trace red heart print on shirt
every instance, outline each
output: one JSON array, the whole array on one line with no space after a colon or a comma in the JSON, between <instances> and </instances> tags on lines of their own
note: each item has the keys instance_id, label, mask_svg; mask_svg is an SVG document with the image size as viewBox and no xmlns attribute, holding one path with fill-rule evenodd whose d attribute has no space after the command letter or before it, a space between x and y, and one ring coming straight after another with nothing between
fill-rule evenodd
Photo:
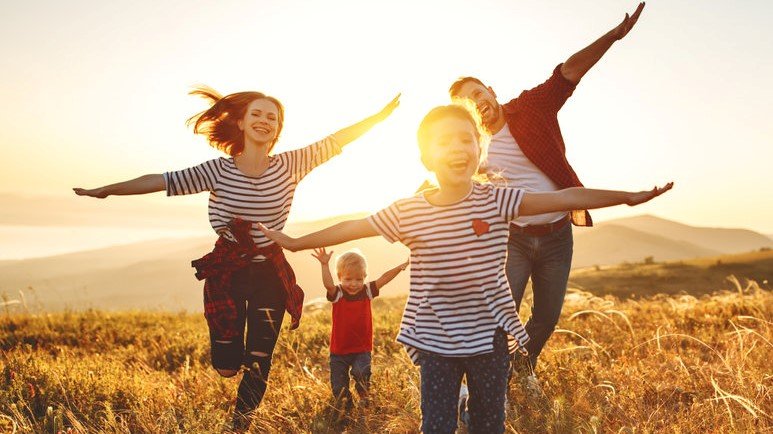
<instances>
[{"instance_id":1,"label":"red heart print on shirt","mask_svg":"<svg viewBox=\"0 0 773 434\"><path fill-rule=\"evenodd\" d=\"M476 235L479 237L489 231L489 224L483 220L479 219L474 219L472 222L472 227Z\"/></svg>"}]
</instances>

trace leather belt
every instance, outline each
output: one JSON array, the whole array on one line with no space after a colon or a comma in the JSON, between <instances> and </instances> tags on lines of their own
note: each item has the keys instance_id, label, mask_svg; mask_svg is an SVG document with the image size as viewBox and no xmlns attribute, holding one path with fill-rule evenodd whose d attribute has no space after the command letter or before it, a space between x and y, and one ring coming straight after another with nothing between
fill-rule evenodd
<instances>
[{"instance_id":1,"label":"leather belt","mask_svg":"<svg viewBox=\"0 0 773 434\"><path fill-rule=\"evenodd\" d=\"M510 230L512 232L534 236L543 236L557 231L563 228L566 224L570 222L570 217L567 213L563 218L554 222L546 224L538 225L519 226L511 223Z\"/></svg>"}]
</instances>

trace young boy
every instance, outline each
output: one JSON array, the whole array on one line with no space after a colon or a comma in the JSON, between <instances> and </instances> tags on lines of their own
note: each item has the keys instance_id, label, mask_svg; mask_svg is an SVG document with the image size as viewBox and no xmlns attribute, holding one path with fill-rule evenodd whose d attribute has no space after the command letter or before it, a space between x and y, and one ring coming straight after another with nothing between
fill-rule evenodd
<instances>
[{"instance_id":1,"label":"young boy","mask_svg":"<svg viewBox=\"0 0 773 434\"><path fill-rule=\"evenodd\" d=\"M372 327L371 300L379 295L380 289L394 278L409 265L407 261L386 272L375 281L365 282L367 275L367 264L363 255L356 251L349 251L341 255L336 262L336 270L340 284L335 286L329 267L329 261L333 252L327 253L325 248L315 249L313 256L321 262L323 283L327 291L327 299L333 303L332 326L330 345L330 379L334 398L348 409L352 407L352 396L349 389L350 369L362 405L367 407L371 372L371 357L373 336Z\"/></svg>"}]
</instances>

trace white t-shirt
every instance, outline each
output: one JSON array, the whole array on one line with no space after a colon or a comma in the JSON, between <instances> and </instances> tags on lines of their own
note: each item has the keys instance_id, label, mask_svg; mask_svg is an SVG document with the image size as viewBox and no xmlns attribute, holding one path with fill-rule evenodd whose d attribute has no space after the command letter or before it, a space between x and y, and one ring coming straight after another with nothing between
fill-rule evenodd
<instances>
[{"instance_id":1,"label":"white t-shirt","mask_svg":"<svg viewBox=\"0 0 773 434\"><path fill-rule=\"evenodd\" d=\"M546 192L559 190L555 183L526 157L505 124L502 129L491 137L486 164L486 169L488 173L498 174L507 181L507 186L521 189L527 192ZM559 220L565 216L567 212L556 212L530 216L520 216L511 223L519 226L536 225L551 223Z\"/></svg>"}]
</instances>

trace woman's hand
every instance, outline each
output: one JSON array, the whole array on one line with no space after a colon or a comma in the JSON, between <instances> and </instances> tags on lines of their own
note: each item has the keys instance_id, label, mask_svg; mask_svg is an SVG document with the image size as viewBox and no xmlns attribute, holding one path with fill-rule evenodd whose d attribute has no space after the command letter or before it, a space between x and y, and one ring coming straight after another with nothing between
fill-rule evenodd
<instances>
[{"instance_id":1,"label":"woman's hand","mask_svg":"<svg viewBox=\"0 0 773 434\"><path fill-rule=\"evenodd\" d=\"M635 193L631 193L625 203L630 206L634 206L648 201L670 190L673 186L673 182L669 182L669 183L662 187L654 187L652 190L639 192Z\"/></svg>"},{"instance_id":2,"label":"woman's hand","mask_svg":"<svg viewBox=\"0 0 773 434\"><path fill-rule=\"evenodd\" d=\"M95 197L96 198L103 199L109 196L109 192L105 191L104 187L99 187L101 188L90 189L76 188L72 188L76 195L83 196Z\"/></svg>"},{"instance_id":3,"label":"woman's hand","mask_svg":"<svg viewBox=\"0 0 773 434\"><path fill-rule=\"evenodd\" d=\"M324 265L329 263L330 260L334 252L330 250L330 253L327 253L325 248L323 247L321 248L314 249L314 253L311 254L313 257L320 261L320 263Z\"/></svg>"}]
</instances>

